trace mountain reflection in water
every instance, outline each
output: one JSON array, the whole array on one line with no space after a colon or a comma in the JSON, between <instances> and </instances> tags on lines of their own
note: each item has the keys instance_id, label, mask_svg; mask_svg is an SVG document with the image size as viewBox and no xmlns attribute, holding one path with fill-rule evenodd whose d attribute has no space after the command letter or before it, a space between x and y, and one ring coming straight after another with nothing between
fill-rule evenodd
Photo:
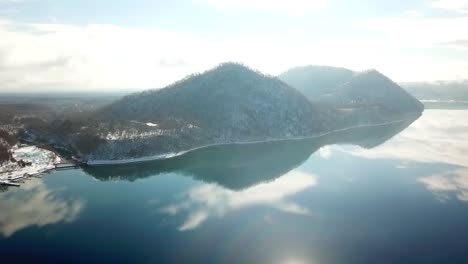
<instances>
[{"instance_id":1,"label":"mountain reflection in water","mask_svg":"<svg viewBox=\"0 0 468 264\"><path fill-rule=\"evenodd\" d=\"M467 263L468 211L467 150L468 134L465 110L429 110L409 127L411 121L338 132L314 139L213 147L202 149L168 160L122 166L91 167L53 172L43 178L28 182L19 188L9 188L0 194L0 250L4 263L292 263Z\"/></svg>"},{"instance_id":2,"label":"mountain reflection in water","mask_svg":"<svg viewBox=\"0 0 468 264\"><path fill-rule=\"evenodd\" d=\"M240 190L262 182L273 180L285 174L301 165L315 152L325 146L335 144L349 144L356 145L366 148L373 148L389 140L417 120L419 116L408 120L381 125L359 127L331 133L320 137L298 140L289 140L261 143L222 145L202 148L174 158L135 164L86 167L85 171L97 179L105 181L110 180L126 180L131 181L164 173L175 172L209 183L215 183L226 188L234 190Z\"/></svg>"}]
</instances>

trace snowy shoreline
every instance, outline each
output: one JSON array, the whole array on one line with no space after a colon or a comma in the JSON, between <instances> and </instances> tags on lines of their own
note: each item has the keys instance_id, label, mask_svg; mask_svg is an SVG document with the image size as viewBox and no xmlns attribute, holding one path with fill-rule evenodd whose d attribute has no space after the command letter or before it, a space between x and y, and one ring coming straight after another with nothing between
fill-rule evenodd
<instances>
[{"instance_id":1,"label":"snowy shoreline","mask_svg":"<svg viewBox=\"0 0 468 264\"><path fill-rule=\"evenodd\" d=\"M218 146L239 145L243 145L263 143L277 142L286 141L295 141L311 139L319 138L325 136L335 133L355 129L369 127L374 127L395 124L412 120L408 117L408 118L375 124L368 124L358 125L340 129L334 130L320 134L312 136L306 137L299 137L287 139L275 139L259 141L239 142L227 143L211 144L198 147L187 150L174 153L169 153L143 157L139 158L130 159L108 160L92 160L84 162L87 166L95 166L118 165L140 163L152 161L163 160L181 156L190 152L210 147ZM416 114L411 116L414 117L418 115Z\"/></svg>"},{"instance_id":2,"label":"snowy shoreline","mask_svg":"<svg viewBox=\"0 0 468 264\"><path fill-rule=\"evenodd\" d=\"M56 168L55 164L60 163L61 159L56 153L36 146L16 147L12 149L15 160L23 160L26 162L32 162L31 166L20 167L17 163L10 162L0 167L0 182L7 182L20 180L46 173ZM395 124L412 120L418 114L414 114L407 118L375 124L363 124L340 129L334 130L308 137L301 137L285 139L274 139L258 141L239 142L212 144L202 146L175 153L168 153L131 159L107 160L89 160L83 163L89 166L121 165L148 162L151 161L164 160L184 155L190 152L206 148L217 146L242 145L288 141L295 141L319 138L331 134L359 128L374 127Z\"/></svg>"},{"instance_id":3,"label":"snowy shoreline","mask_svg":"<svg viewBox=\"0 0 468 264\"><path fill-rule=\"evenodd\" d=\"M12 149L14 159L18 161L23 161L31 165L21 166L16 162L9 162L1 166L0 167L0 184L17 186L16 182L23 181L30 177L37 176L55 169L55 164L59 163L61 159L57 154L51 151L40 148L36 146L28 146L22 147L15 146Z\"/></svg>"}]
</instances>

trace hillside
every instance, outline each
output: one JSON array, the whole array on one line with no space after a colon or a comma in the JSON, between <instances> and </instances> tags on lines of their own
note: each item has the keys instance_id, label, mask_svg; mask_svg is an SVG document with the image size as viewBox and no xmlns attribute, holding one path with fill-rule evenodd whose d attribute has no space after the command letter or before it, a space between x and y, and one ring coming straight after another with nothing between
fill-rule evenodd
<instances>
[{"instance_id":1,"label":"hillside","mask_svg":"<svg viewBox=\"0 0 468 264\"><path fill-rule=\"evenodd\" d=\"M352 78L355 73L349 69L326 66L304 66L293 68L279 75L278 78L286 83L302 92L307 97L312 100L322 95L335 91L338 87Z\"/></svg>"},{"instance_id":2,"label":"hillside","mask_svg":"<svg viewBox=\"0 0 468 264\"><path fill-rule=\"evenodd\" d=\"M321 96L317 98L317 101L324 103L341 107L355 107L359 108L366 107L380 107L392 112L404 114L410 112L419 112L423 110L423 105L415 98L387 77L375 70L371 70L356 74L347 82L342 85L335 91Z\"/></svg>"},{"instance_id":3,"label":"hillside","mask_svg":"<svg viewBox=\"0 0 468 264\"><path fill-rule=\"evenodd\" d=\"M106 129L100 130L101 136L108 139L87 157L91 160L111 160L130 159L178 152L207 145L295 138L305 137L326 131L321 114L302 94L274 77L267 76L238 64L228 63L219 66L202 74L191 76L161 90L153 90L130 95L104 108L96 114L96 118L109 124L108 133L104 133Z\"/></svg>"},{"instance_id":4,"label":"hillside","mask_svg":"<svg viewBox=\"0 0 468 264\"><path fill-rule=\"evenodd\" d=\"M328 112L337 123L344 127L359 124L372 124L404 119L409 115L417 115L423 111L424 107L419 101L393 81L376 70L371 70L357 73L341 68L311 66L293 69L279 76L290 85L307 95L308 99L313 103L320 106L321 109L327 109ZM326 81L329 79L333 79L333 81Z\"/></svg>"}]
</instances>

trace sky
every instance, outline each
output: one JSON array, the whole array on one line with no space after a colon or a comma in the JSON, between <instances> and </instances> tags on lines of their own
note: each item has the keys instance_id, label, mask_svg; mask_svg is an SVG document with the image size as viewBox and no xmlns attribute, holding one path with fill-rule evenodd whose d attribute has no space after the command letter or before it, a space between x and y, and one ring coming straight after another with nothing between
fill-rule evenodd
<instances>
[{"instance_id":1,"label":"sky","mask_svg":"<svg viewBox=\"0 0 468 264\"><path fill-rule=\"evenodd\" d=\"M165 0L0 0L0 92L85 91L129 91L163 87L189 74L209 69L220 63L230 61L239 62L267 74L276 75L292 67L308 65L324 65L344 67L357 71L376 69L398 82L468 79L468 0L408 0L404 1L370 0Z\"/></svg>"}]
</instances>

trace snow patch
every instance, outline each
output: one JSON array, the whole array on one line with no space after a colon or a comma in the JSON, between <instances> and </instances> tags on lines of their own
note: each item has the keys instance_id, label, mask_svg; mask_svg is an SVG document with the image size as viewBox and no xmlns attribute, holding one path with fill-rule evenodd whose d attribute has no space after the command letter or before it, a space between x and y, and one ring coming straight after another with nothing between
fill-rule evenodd
<instances>
[{"instance_id":1,"label":"snow patch","mask_svg":"<svg viewBox=\"0 0 468 264\"><path fill-rule=\"evenodd\" d=\"M18 161L22 160L32 164L29 166L21 167L16 163L10 162L0 167L0 181L5 181L19 179L23 178L25 174L29 175L33 175L45 172L55 168L55 164L60 162L61 160L54 152L36 147L37 146L19 147L16 146L12 148L13 158Z\"/></svg>"}]
</instances>

